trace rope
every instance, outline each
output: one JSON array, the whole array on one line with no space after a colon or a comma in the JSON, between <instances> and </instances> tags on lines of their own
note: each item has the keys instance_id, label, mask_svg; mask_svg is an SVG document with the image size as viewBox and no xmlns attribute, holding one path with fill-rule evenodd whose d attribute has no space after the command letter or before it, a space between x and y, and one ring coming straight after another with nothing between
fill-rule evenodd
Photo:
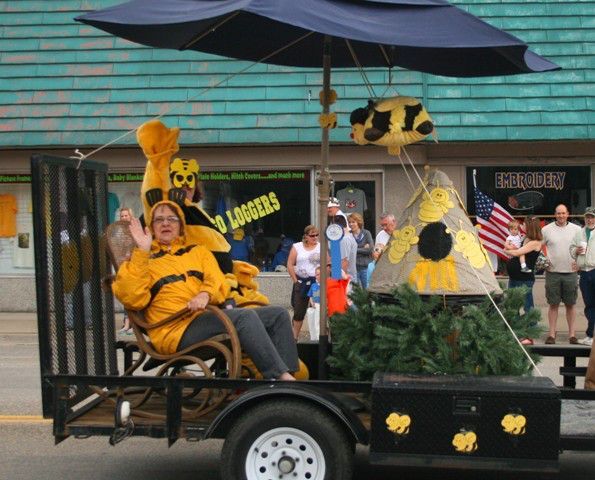
<instances>
[{"instance_id":1,"label":"rope","mask_svg":"<svg viewBox=\"0 0 595 480\"><path fill-rule=\"evenodd\" d=\"M350 41L348 39L344 39L354 62L363 79L369 94L371 98L377 98L373 87L367 76L363 67L359 61Z\"/></svg>"},{"instance_id":2,"label":"rope","mask_svg":"<svg viewBox=\"0 0 595 480\"><path fill-rule=\"evenodd\" d=\"M205 88L195 95L190 97L186 100L173 106L169 106L160 114L151 118L151 120L157 120L201 96L213 89L217 88L224 83L245 72L257 65L300 42L315 33L311 31L261 58L242 69L228 76L211 86ZM77 170L80 166L81 162L109 146L120 141L120 140L137 131L141 124L116 138L99 147L85 155L81 153L79 149L74 150L76 155L69 158L78 159ZM195 39L185 46L187 47L204 37L208 33L212 33L212 29L204 35Z\"/></svg>"},{"instance_id":3,"label":"rope","mask_svg":"<svg viewBox=\"0 0 595 480\"><path fill-rule=\"evenodd\" d=\"M406 167L400 154L399 157L400 163L407 178L410 184L412 191L412 193L414 193L416 189L416 187L409 173L408 172ZM405 148L403 147L402 149L404 153L405 152Z\"/></svg>"}]
</instances>

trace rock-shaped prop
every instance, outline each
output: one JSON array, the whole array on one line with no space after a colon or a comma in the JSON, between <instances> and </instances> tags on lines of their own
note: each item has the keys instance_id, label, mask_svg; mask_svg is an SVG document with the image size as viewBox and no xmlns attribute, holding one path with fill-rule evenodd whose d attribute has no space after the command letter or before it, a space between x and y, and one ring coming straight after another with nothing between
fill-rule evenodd
<instances>
[{"instance_id":1,"label":"rock-shaped prop","mask_svg":"<svg viewBox=\"0 0 595 480\"><path fill-rule=\"evenodd\" d=\"M428 174L424 182L425 188L420 186L409 201L385 250L378 261L368 289L373 293L390 294L398 285L409 284L419 295L476 296L502 293L491 267L487 253L481 244L476 229L469 220L460 198L451 181L444 172L437 170Z\"/></svg>"}]
</instances>

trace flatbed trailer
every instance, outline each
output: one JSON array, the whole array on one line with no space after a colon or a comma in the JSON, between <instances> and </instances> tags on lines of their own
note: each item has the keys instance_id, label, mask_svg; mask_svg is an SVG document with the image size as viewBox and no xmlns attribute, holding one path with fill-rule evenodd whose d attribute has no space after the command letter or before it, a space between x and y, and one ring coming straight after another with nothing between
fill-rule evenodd
<instances>
[{"instance_id":1,"label":"flatbed trailer","mask_svg":"<svg viewBox=\"0 0 595 480\"><path fill-rule=\"evenodd\" d=\"M380 465L524 471L554 474L558 468L558 453L568 450L595 451L595 392L554 386L549 379L534 377L526 379L505 377L486 379L488 388L475 378L399 376L392 383L388 398L378 401L378 382L312 381L292 383L270 381L141 376L56 375L45 378L54 393L51 414L56 442L72 437L105 436L114 445L132 436L163 438L171 445L178 440L197 441L213 438L225 439L222 463L256 469L259 463L250 456L246 444L264 453L265 447L259 438L268 432L280 432L293 443L309 439L304 446L306 455L295 454L287 472L305 473L295 467L299 461L307 462L313 451L320 450L321 457L314 466L332 468L334 478L349 478L350 470L337 470L339 465L329 466L330 459L339 455L347 465L356 444L370 446L370 463ZM224 388L234 392L222 406L204 416L190 420L184 418L184 392L198 388ZM434 439L423 434L424 442L408 439L388 430L387 419L394 413L410 415L412 431L416 424L444 422L437 427ZM527 432L533 429L535 435L528 441L502 433L501 422L506 412L525 415ZM466 431L476 432L479 449L461 453L452 446L453 435ZM148 388L156 390L139 414L133 410L129 417L121 413L122 400L132 403ZM112 393L109 398L94 394L72 407L73 392L99 390ZM268 455L281 458L283 450L291 445L269 446ZM445 420L444 410L450 411L452 420ZM586 348L577 348L577 356L584 355ZM268 425L263 433L257 429L258 425ZM229 473L222 478L243 478ZM512 389L503 394L501 389L512 385ZM414 402L408 402L407 394L413 394ZM269 478L257 476L244 478Z\"/></svg>"},{"instance_id":2,"label":"flatbed trailer","mask_svg":"<svg viewBox=\"0 0 595 480\"><path fill-rule=\"evenodd\" d=\"M32 161L38 319L43 415L53 420L53 433L57 443L69 437L106 436L114 446L132 435L167 439L169 446L180 439L195 441L211 438L225 438L221 464L223 479L297 478L342 480L351 478L354 445L369 445L371 463L380 465L525 471L555 474L558 468L558 453L564 450L595 450L595 391L576 389L575 377L585 374L582 367L576 367L576 358L589 356L589 347L531 346L535 353L565 358L561 371L565 385L557 388L550 379L539 377L483 377L438 375L418 376L379 371L372 382L326 381L287 382L183 376L121 375L134 354L135 342L116 342L112 294L101 285L111 271L101 236L107 224L107 166L87 161L80 166L72 160L38 155ZM231 392L225 402L209 413L193 419L186 414L186 405L201 399L210 388ZM316 343L299 344L300 357L306 359L311 372L317 372ZM148 388L153 392L140 407L134 405Z\"/></svg>"}]
</instances>

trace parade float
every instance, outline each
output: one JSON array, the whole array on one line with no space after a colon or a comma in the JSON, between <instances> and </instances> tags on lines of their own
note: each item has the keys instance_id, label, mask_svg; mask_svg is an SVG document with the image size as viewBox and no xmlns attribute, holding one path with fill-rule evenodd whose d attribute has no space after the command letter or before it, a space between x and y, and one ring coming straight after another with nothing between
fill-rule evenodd
<instances>
[{"instance_id":1,"label":"parade float","mask_svg":"<svg viewBox=\"0 0 595 480\"><path fill-rule=\"evenodd\" d=\"M398 228L381 260L369 293L354 291L355 310L332 318L333 358L344 357L333 365L341 381L283 382L236 378L218 356L218 375L195 376L190 368L159 368L159 373L126 374L138 351L136 342L115 342L112 295L101 287L110 270L102 234L107 225L107 166L82 158L80 162L37 154L32 159L32 172L39 343L44 417L52 418L55 440L105 435L113 446L134 435L167 439L169 446L178 440L225 439L220 462L222 479L303 478L317 480L351 480L355 445L369 446L369 461L373 465L498 470L555 474L561 449L595 450L595 434L564 428L561 397L594 400L592 392L558 388L549 378L527 375L529 366L512 355L505 366L502 353L512 353L513 329L526 330L528 317L518 316L519 299L501 292L484 263L486 259L472 226L465 220L452 186L442 174L430 174L401 216ZM160 48L189 49L260 62L323 67L321 172L317 182L322 232L330 188L328 131L338 120L328 107L338 99L330 87L330 66L395 66L449 76L502 75L552 70L558 67L528 50L524 43L441 0L374 1L304 0L297 2L266 1L136 0L85 15L78 20L125 38ZM361 142L381 142L395 154L408 139L431 133L429 115L417 124L390 109L375 99L364 115L356 115L353 125L363 125ZM93 266L84 284L80 274L65 288L59 214L73 219L68 228L69 240L79 252L83 230L88 239ZM319 362L327 361L328 336L325 322L321 323ZM492 310L509 313L507 336ZM207 406L202 416L187 416L188 408L199 403ZM66 303L74 304L73 328L67 328ZM379 366L366 349L386 356ZM399 136L404 141L398 149L389 143ZM449 29L440 39L426 32L442 31ZM181 160L183 170L191 172L194 166ZM589 352L577 346L573 358ZM362 341L348 353L347 342ZM79 254L73 268L83 269ZM225 400L212 408L210 400Z\"/></svg>"}]
</instances>

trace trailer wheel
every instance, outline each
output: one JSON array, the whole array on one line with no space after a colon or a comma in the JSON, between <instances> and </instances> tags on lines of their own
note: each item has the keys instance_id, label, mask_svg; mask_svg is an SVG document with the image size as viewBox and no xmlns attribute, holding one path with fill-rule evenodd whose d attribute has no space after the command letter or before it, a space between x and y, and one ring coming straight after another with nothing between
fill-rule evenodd
<instances>
[{"instance_id":1,"label":"trailer wheel","mask_svg":"<svg viewBox=\"0 0 595 480\"><path fill-rule=\"evenodd\" d=\"M331 416L318 407L297 400L276 400L263 403L248 411L236 422L226 437L221 456L221 475L223 480L267 480L271 479L302 480L348 480L352 479L353 457L353 445L343 427Z\"/></svg>"}]
</instances>

